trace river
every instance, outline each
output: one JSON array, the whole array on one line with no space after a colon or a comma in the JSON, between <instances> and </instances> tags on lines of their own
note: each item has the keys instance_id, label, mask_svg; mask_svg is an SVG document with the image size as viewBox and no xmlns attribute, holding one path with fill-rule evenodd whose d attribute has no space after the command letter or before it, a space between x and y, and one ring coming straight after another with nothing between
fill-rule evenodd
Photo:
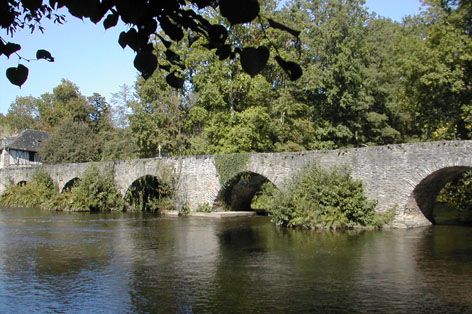
<instances>
[{"instance_id":1,"label":"river","mask_svg":"<svg viewBox=\"0 0 472 314\"><path fill-rule=\"evenodd\" d=\"M265 217L218 219L159 217L154 215L121 213L111 214L66 213L21 209L0 209L0 313L62 312L85 313L109 312L118 313L141 312L176 313L271 313L334 312L357 313L374 312L387 313L440 312L455 313L472 312L472 228L441 226L416 229L335 233L320 233L278 229Z\"/></svg>"}]
</instances>

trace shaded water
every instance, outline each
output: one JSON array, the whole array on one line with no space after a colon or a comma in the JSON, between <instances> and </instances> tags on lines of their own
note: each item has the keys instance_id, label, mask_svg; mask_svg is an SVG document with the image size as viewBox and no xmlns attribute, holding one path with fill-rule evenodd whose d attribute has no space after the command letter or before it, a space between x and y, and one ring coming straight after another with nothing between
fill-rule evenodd
<instances>
[{"instance_id":1,"label":"shaded water","mask_svg":"<svg viewBox=\"0 0 472 314\"><path fill-rule=\"evenodd\" d=\"M191 218L168 218L139 214L89 214L0 209L0 312L145 312L180 313L313 312L317 311L402 313L411 312L472 312L472 228L441 226L409 230L351 233L315 233L277 229L264 217L219 220Z\"/></svg>"}]
</instances>

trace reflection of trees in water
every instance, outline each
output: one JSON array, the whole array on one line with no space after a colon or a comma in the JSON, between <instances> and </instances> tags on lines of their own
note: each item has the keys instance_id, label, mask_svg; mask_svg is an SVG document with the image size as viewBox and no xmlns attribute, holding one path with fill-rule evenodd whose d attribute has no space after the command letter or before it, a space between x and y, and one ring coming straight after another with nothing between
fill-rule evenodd
<instances>
[{"instance_id":1,"label":"reflection of trees in water","mask_svg":"<svg viewBox=\"0 0 472 314\"><path fill-rule=\"evenodd\" d=\"M415 260L420 280L425 290L431 295L432 302L436 302L439 309L444 311L453 312L472 312L472 296L470 292L470 287L472 287L472 228L452 226L439 226L425 230L422 237L418 238L413 249L412 255ZM413 254L416 252L420 252L420 254Z\"/></svg>"},{"instance_id":2,"label":"reflection of trees in water","mask_svg":"<svg viewBox=\"0 0 472 314\"><path fill-rule=\"evenodd\" d=\"M189 312L195 309L196 303L203 303L207 298L207 291L211 290L210 279L214 273L218 249L218 243L214 233L215 222L211 220L163 218L136 222L136 232L130 233L130 238L136 248L136 253L130 266L130 294L134 312Z\"/></svg>"},{"instance_id":3,"label":"reflection of trees in water","mask_svg":"<svg viewBox=\"0 0 472 314\"><path fill-rule=\"evenodd\" d=\"M1 217L8 227L0 228L1 236L5 241L0 240L0 259L3 284L6 283L7 295L17 296L20 290L26 295L16 304L9 304L12 308L21 306L22 311L39 310L38 306L43 306L51 311L74 310L75 306L79 306L83 310L86 306L88 300L78 300L77 295L85 295L97 287L92 284L99 280L96 276L104 273L110 262L113 237L102 236L114 227L100 223L96 223L93 215L73 213L55 213L43 211L14 209L23 215L5 217ZM90 300L100 299L107 290L99 290L89 296ZM46 305L46 299L54 301ZM36 296L30 298L32 293Z\"/></svg>"},{"instance_id":4,"label":"reflection of trees in water","mask_svg":"<svg viewBox=\"0 0 472 314\"><path fill-rule=\"evenodd\" d=\"M352 246L355 237L347 233L312 233L303 231L279 229L267 220L263 223L255 219L244 222L238 221L221 222L222 229L219 233L220 250L218 267L215 273L213 295L209 296L214 310L234 312L281 311L305 312L335 310L338 302L332 298L349 299L352 283L357 261L349 258L349 250ZM349 311L349 302L342 303L342 307L336 310ZM333 255L338 256L333 263Z\"/></svg>"}]
</instances>

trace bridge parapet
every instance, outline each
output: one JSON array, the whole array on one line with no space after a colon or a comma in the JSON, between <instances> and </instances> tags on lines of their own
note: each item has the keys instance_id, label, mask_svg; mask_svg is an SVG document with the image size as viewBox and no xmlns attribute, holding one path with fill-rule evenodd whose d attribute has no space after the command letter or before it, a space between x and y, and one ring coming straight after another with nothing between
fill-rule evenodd
<instances>
[{"instance_id":1,"label":"bridge parapet","mask_svg":"<svg viewBox=\"0 0 472 314\"><path fill-rule=\"evenodd\" d=\"M277 186L285 184L307 165L317 163L324 167L331 167L337 165L345 165L351 169L353 177L362 181L368 197L378 201L377 211L384 211L390 208L397 208L396 223L398 227L409 227L431 224L430 209L431 195L444 185L446 176L450 177L472 168L472 141L449 141L445 142L430 142L345 149L286 153L258 153L250 154L245 170L263 176ZM123 196L134 181L146 175L155 176L159 179L171 175L175 180L180 205L187 204L193 211L201 204L213 204L222 188L215 164L215 156L206 155L170 158L157 158L122 161L49 165L42 166L61 189L72 179L81 177L85 171L94 163L99 169L112 171L119 189ZM0 170L0 193L11 183L30 180L37 166L30 168L9 168Z\"/></svg>"}]
</instances>

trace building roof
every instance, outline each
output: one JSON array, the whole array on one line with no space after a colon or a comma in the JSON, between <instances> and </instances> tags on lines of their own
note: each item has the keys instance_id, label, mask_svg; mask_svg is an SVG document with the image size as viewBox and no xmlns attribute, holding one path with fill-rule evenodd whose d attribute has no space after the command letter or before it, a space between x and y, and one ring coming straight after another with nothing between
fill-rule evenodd
<instances>
[{"instance_id":1,"label":"building roof","mask_svg":"<svg viewBox=\"0 0 472 314\"><path fill-rule=\"evenodd\" d=\"M49 138L49 134L45 132L36 130L27 129L22 131L19 135L5 138L1 141L0 145L0 149L6 148L18 150L29 151L37 152L42 144Z\"/></svg>"}]
</instances>

